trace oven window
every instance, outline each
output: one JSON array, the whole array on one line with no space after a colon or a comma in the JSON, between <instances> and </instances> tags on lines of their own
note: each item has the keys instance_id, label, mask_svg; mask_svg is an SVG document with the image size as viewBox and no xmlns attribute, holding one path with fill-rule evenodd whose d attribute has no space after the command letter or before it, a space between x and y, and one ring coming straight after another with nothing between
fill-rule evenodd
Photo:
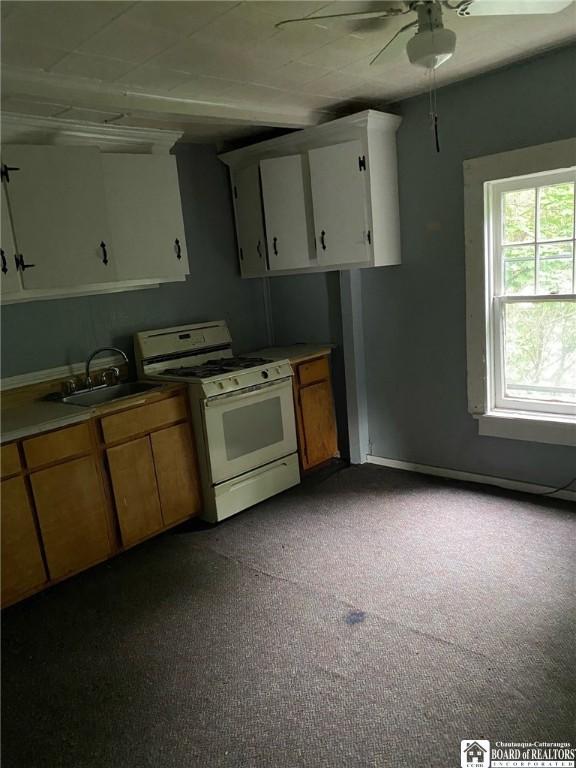
<instances>
[{"instance_id":1,"label":"oven window","mask_svg":"<svg viewBox=\"0 0 576 768\"><path fill-rule=\"evenodd\" d=\"M284 439L281 401L280 397L275 397L260 402L235 408L223 414L223 427L227 459L230 461L280 442Z\"/></svg>"}]
</instances>

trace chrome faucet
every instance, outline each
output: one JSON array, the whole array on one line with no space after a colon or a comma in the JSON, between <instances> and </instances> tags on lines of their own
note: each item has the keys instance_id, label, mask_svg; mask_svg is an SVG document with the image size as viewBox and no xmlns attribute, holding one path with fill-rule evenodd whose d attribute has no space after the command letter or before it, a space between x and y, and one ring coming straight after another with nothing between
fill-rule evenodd
<instances>
[{"instance_id":1,"label":"chrome faucet","mask_svg":"<svg viewBox=\"0 0 576 768\"><path fill-rule=\"evenodd\" d=\"M90 368L92 361L95 357L103 352L108 351L115 352L123 358L125 362L128 366L129 362L127 355L120 349L115 347L103 347L95 350L88 358L86 363L85 374L86 378L85 383L86 388L90 389L93 387L90 375ZM113 370L117 372L118 368Z\"/></svg>"}]
</instances>

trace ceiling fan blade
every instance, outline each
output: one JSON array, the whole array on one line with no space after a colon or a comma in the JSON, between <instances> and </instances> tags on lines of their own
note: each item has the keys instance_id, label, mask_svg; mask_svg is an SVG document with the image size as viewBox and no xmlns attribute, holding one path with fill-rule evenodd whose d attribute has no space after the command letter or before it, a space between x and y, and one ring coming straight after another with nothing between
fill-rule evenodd
<instances>
[{"instance_id":1,"label":"ceiling fan blade","mask_svg":"<svg viewBox=\"0 0 576 768\"><path fill-rule=\"evenodd\" d=\"M418 21L413 21L400 29L376 55L370 62L371 66L378 60L383 61L394 57L399 51L403 49L407 40L410 36L411 31L418 26Z\"/></svg>"},{"instance_id":2,"label":"ceiling fan blade","mask_svg":"<svg viewBox=\"0 0 576 768\"><path fill-rule=\"evenodd\" d=\"M466 0L457 5L457 15L463 16L512 15L552 14L562 11L571 4L573 0L472 0L469 2Z\"/></svg>"},{"instance_id":3,"label":"ceiling fan blade","mask_svg":"<svg viewBox=\"0 0 576 768\"><path fill-rule=\"evenodd\" d=\"M357 19L372 19L387 18L405 14L409 12L409 9L404 10L394 9L389 10L343 13L337 14L310 16L292 19L288 19L280 22L275 25L277 28L281 28L282 26L297 23L306 22L311 23L326 20L348 19L352 20Z\"/></svg>"}]
</instances>

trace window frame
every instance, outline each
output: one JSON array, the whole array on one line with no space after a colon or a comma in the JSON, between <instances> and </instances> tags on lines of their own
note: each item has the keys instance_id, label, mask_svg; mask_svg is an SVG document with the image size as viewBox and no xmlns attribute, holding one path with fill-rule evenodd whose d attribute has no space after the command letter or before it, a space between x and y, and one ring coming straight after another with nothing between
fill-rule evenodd
<instances>
[{"instance_id":1,"label":"window frame","mask_svg":"<svg viewBox=\"0 0 576 768\"><path fill-rule=\"evenodd\" d=\"M502 206L503 197L507 192L524 189L539 189L566 182L576 184L576 164L575 167L560 171L556 170L484 182L485 200L484 213L486 233L485 249L487 262L486 281L490 311L487 345L492 410L512 410L564 415L576 415L576 403L554 403L548 400L532 398L516 398L506 395L504 353L505 349L505 316L506 306L516 303L535 303L576 300L575 286L576 276L576 204L573 213L573 224L571 236L547 240L540 240L538 229L538 191L535 195L534 241L517 244L533 246L535 251L534 293L528 294L514 294L506 295L503 283L504 263L502 256L503 244L501 236L503 229ZM542 294L537 291L538 275L538 245L557 242L572 242L572 292L565 294Z\"/></svg>"},{"instance_id":2,"label":"window frame","mask_svg":"<svg viewBox=\"0 0 576 768\"><path fill-rule=\"evenodd\" d=\"M562 445L576 446L576 416L524 408L526 401L522 400L522 409L497 407L494 396L494 386L491 341L493 332L492 293L493 289L489 248L493 246L489 214L488 183L512 181L518 177L540 174L563 173L574 168L576 164L576 137L563 140L466 160L463 164L464 187L465 243L466 271L466 315L468 411L478 422L479 433L483 435ZM526 295L513 300L526 300ZM547 297L559 295L546 293Z\"/></svg>"}]
</instances>

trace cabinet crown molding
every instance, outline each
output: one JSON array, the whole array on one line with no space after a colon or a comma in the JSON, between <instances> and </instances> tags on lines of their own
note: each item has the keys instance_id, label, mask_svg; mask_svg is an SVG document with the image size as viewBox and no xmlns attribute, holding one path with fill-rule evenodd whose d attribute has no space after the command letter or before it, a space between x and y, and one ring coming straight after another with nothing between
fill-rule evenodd
<instances>
[{"instance_id":1,"label":"cabinet crown molding","mask_svg":"<svg viewBox=\"0 0 576 768\"><path fill-rule=\"evenodd\" d=\"M366 110L361 112L287 134L218 155L219 159L231 168L241 168L263 159L305 152L310 149L316 148L360 138L370 133L395 135L403 119L398 115L371 110Z\"/></svg>"},{"instance_id":2,"label":"cabinet crown molding","mask_svg":"<svg viewBox=\"0 0 576 768\"><path fill-rule=\"evenodd\" d=\"M143 128L111 124L91 123L54 117L45 117L3 112L1 120L2 144L23 144L84 145L95 146L106 152L157 153L169 153L177 141L182 138L182 133L158 129Z\"/></svg>"}]
</instances>

